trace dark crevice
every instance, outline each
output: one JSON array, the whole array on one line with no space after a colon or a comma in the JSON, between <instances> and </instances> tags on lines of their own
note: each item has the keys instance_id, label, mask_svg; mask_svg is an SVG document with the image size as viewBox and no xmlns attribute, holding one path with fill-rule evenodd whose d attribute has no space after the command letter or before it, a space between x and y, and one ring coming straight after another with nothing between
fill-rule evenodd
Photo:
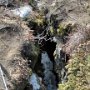
<instances>
[{"instance_id":1,"label":"dark crevice","mask_svg":"<svg viewBox=\"0 0 90 90\"><path fill-rule=\"evenodd\" d=\"M45 20L42 25L38 25L37 23L33 21L29 21L29 23L27 24L30 29L33 30L34 30L34 36L41 34L46 28L48 25L47 20ZM46 31L44 34L45 36Z\"/></svg>"},{"instance_id":2,"label":"dark crevice","mask_svg":"<svg viewBox=\"0 0 90 90\"><path fill-rule=\"evenodd\" d=\"M55 62L53 54L56 48L56 42L50 41L51 40L47 41L46 41L43 46L42 48L41 46L42 50L42 51L46 51L49 56L50 59L53 63L53 74L55 75L56 79L56 86L58 86L58 81L59 83L58 78L58 76L54 69L55 65Z\"/></svg>"},{"instance_id":3,"label":"dark crevice","mask_svg":"<svg viewBox=\"0 0 90 90\"><path fill-rule=\"evenodd\" d=\"M54 59L53 54L56 48L56 42L50 41L51 40L44 42L43 46L41 47L42 51L46 51L48 54L51 60L54 61Z\"/></svg>"},{"instance_id":4,"label":"dark crevice","mask_svg":"<svg viewBox=\"0 0 90 90\"><path fill-rule=\"evenodd\" d=\"M43 65L41 63L41 55L43 51L46 51L49 57L53 64L53 71L52 71L55 76L56 80L56 85L58 88L58 83L62 82L61 81L61 76L59 76L59 72L61 72L62 68L64 68L66 72L67 70L65 68L66 65L68 60L69 60L69 55L68 55L64 52L61 50L60 52L60 56L61 56L58 61L59 61L60 64L57 65L55 59L54 61L54 57L53 54L56 49L56 45L57 43L52 40L51 40L53 36L52 37L49 33L47 34L48 29L47 31L46 28L48 27L48 23L46 22L43 23L45 24L38 26L38 24L32 21L29 21L28 27L30 27L30 29L34 30L34 36L38 36L36 35L42 34L43 37L44 36L46 35L47 36L43 39L41 39L41 43L40 44L38 43L39 39L38 39L34 42L37 43L39 45L40 49L40 53L38 57L38 59L33 68L33 62L34 64L33 59L34 61L34 55L33 57L31 51L33 51L32 46L31 47L30 43L28 43L24 45L22 50L21 53L23 57L23 58L28 60L29 67L33 69L31 70L36 73L38 76L42 78L43 81L44 76L44 72ZM65 30L65 31L64 35L62 36L61 35L61 40L62 38L63 43L66 43L67 39L63 37L64 36L66 37L67 35L68 37L68 33L70 33L71 28L70 24ZM54 28L54 29L58 28L58 20L57 22L53 16L49 19L53 20L52 24ZM63 77L65 77L66 73L64 73ZM44 30L45 32L43 34L42 33ZM30 61L31 60L33 61Z\"/></svg>"}]
</instances>

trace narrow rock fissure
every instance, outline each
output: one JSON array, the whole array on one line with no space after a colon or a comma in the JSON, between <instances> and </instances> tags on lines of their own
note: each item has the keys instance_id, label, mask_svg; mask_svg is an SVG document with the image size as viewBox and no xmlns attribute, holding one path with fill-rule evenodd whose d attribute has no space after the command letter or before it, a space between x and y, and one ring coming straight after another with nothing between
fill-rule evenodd
<instances>
[{"instance_id":1,"label":"narrow rock fissure","mask_svg":"<svg viewBox=\"0 0 90 90\"><path fill-rule=\"evenodd\" d=\"M65 67L68 59L68 55L64 54L66 53L62 51L62 47L61 49L58 54L59 54L60 57L55 60L54 52L56 49L57 41L56 43L53 39L54 36L50 35L47 29L48 29L47 23L43 23L46 24L42 26L38 26L37 23L32 22L30 21L28 25L29 28L30 26L30 29L34 30L34 35L36 38L35 43L39 45L40 53L38 57L38 60L35 62L33 62L33 58L31 58L29 50L30 48L29 42L28 44L24 46L24 51L22 53L25 59L26 58L28 61L29 66L32 70L32 74L29 79L29 87L31 84L32 88L32 89L30 87L30 90L53 90L57 90L58 86L58 83L62 83L66 81L67 79L67 73L66 73L67 71ZM28 90L26 86L25 90ZM43 37L45 38L42 38ZM33 64L34 63L36 64Z\"/></svg>"},{"instance_id":2,"label":"narrow rock fissure","mask_svg":"<svg viewBox=\"0 0 90 90\"><path fill-rule=\"evenodd\" d=\"M45 89L48 90L56 90L58 82L57 74L55 73L54 66L55 68L54 63L55 63L53 54L56 48L56 43L49 40L49 41L44 42L42 47L40 44L40 51L41 49L40 54L38 57L38 60L33 68L32 64L33 66L33 62L31 60L30 62L31 56L28 55L30 46L29 44L23 46L25 47L23 48L24 50L22 53L23 57L28 59L28 63L30 68L32 68L33 73L32 76L33 74L32 78L36 77L39 78L38 83L40 83L40 79L42 79L42 82L41 82ZM45 64L46 62L47 66L45 68ZM53 84L48 86L47 85L47 84ZM28 90L28 86L27 88L24 89L27 90ZM42 88L41 86L40 90L42 90L44 89L41 89ZM34 87L32 90L35 90L35 89ZM38 86L37 88L40 88ZM47 75L48 73L48 77ZM56 85L53 85L54 84ZM36 90L38 90L38 89L37 89Z\"/></svg>"},{"instance_id":3,"label":"narrow rock fissure","mask_svg":"<svg viewBox=\"0 0 90 90\"><path fill-rule=\"evenodd\" d=\"M65 59L65 53L61 51L61 58L60 58L56 61L55 62L54 56L53 54L56 49L56 42L51 41L49 40L50 41L45 41L43 44L43 46L40 45L40 56L39 54L38 59L33 68L33 62L29 60L32 59L29 57L32 57L27 55L28 54L28 51L27 53L26 55L25 53L23 54L27 56L23 56L26 57L27 57L28 61L29 67L32 68L33 73L29 79L29 83L32 84L27 86L29 87L25 88L25 90L29 90L27 89L30 88L30 90L43 90L42 88L45 88L45 90L57 90L58 84L58 83L62 83L65 82L66 78L67 80L66 76L66 72L67 70L65 68L66 62L64 61ZM27 52L28 50L29 50L27 46L25 47L27 48L24 48ZM68 60L68 56L66 56L67 61ZM29 44L28 46L30 46ZM32 85L32 89L31 88Z\"/></svg>"}]
</instances>

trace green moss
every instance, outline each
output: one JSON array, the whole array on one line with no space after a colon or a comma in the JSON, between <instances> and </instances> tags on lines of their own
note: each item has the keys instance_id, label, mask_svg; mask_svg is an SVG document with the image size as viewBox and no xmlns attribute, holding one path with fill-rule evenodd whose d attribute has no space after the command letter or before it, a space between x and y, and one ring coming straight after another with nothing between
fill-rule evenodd
<instances>
[{"instance_id":1,"label":"green moss","mask_svg":"<svg viewBox=\"0 0 90 90\"><path fill-rule=\"evenodd\" d=\"M59 90L90 90L90 85L89 87L90 83L89 81L90 79L90 55L85 56L85 54L84 52L79 52L75 54L72 58L71 60L70 58L68 65L66 67L68 71L66 72L68 73L67 78L68 78L67 82L59 84ZM83 54L84 56L82 56Z\"/></svg>"},{"instance_id":2,"label":"green moss","mask_svg":"<svg viewBox=\"0 0 90 90\"><path fill-rule=\"evenodd\" d=\"M35 6L34 5L35 0L30 0L28 1L31 6Z\"/></svg>"},{"instance_id":3,"label":"green moss","mask_svg":"<svg viewBox=\"0 0 90 90\"><path fill-rule=\"evenodd\" d=\"M38 16L37 14L35 21L38 25L39 26L44 24L44 20L43 16L39 14Z\"/></svg>"},{"instance_id":4,"label":"green moss","mask_svg":"<svg viewBox=\"0 0 90 90\"><path fill-rule=\"evenodd\" d=\"M73 26L70 24L66 25L66 26L62 24L59 24L57 30L57 35L61 36L64 37L62 36L67 36L72 30Z\"/></svg>"},{"instance_id":5,"label":"green moss","mask_svg":"<svg viewBox=\"0 0 90 90\"><path fill-rule=\"evenodd\" d=\"M53 35L54 35L54 29L51 25L49 32L50 30L50 34Z\"/></svg>"},{"instance_id":6,"label":"green moss","mask_svg":"<svg viewBox=\"0 0 90 90\"><path fill-rule=\"evenodd\" d=\"M59 25L57 31L58 36L59 35L63 35L65 32L64 26L60 24Z\"/></svg>"},{"instance_id":7,"label":"green moss","mask_svg":"<svg viewBox=\"0 0 90 90\"><path fill-rule=\"evenodd\" d=\"M32 69L30 67L28 73L29 71L29 75L33 74L32 73Z\"/></svg>"}]
</instances>

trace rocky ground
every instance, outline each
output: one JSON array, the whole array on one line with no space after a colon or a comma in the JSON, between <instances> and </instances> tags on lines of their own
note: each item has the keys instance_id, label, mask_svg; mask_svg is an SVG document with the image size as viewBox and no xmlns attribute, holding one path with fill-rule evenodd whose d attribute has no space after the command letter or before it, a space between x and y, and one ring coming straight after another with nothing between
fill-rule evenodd
<instances>
[{"instance_id":1,"label":"rocky ground","mask_svg":"<svg viewBox=\"0 0 90 90\"><path fill-rule=\"evenodd\" d=\"M42 0L29 3L29 1L21 3L21 1L19 4L19 0L10 0L10 2L7 2L9 0L4 0L6 2L2 2L3 0L0 0L0 65L5 76L4 76L8 89L9 90L24 90L27 85L29 76L31 75L31 69L38 74L38 75L43 77L42 71L43 71L40 63L38 60L40 59L40 55L43 50L47 52L54 65L55 73L57 74L58 80L57 79L58 84L61 84L67 81L67 71L65 66L68 64L69 59L70 59L78 52L76 51L81 51L82 45L85 49L83 54L89 55L90 53L90 0ZM32 12L27 19L23 19L20 17L15 15L11 10L13 10L21 5L21 6L26 5L28 3L34 8ZM1 79L0 80L0 90L5 90L4 84L3 86ZM90 87L90 78L88 74L88 81L89 87ZM49 39L52 39L53 43L52 42L47 40L49 38L46 37L50 37ZM45 36L46 34L46 36L44 40L46 39L43 43L43 36ZM47 34L48 29L50 32L49 36ZM44 14L43 17L37 15ZM43 35L42 33L45 29L46 31ZM81 89L82 90L89 90L90 88L85 89ZM60 89L61 90L61 89L61 87L64 85L60 85ZM38 44L37 41L41 41ZM62 89L62 90L66 90L65 88ZM89 57L89 61L90 63L90 59ZM66 89L68 90L72 90L70 89ZM90 73L89 70L88 73ZM77 89L77 90L81 90L79 89ZM53 28L52 30L50 29ZM41 36L39 35L42 34Z\"/></svg>"}]
</instances>

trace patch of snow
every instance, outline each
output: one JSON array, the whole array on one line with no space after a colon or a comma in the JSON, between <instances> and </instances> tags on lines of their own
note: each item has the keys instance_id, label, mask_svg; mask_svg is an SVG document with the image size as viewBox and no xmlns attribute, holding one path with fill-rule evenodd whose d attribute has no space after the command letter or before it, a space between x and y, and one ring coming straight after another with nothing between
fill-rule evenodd
<instances>
[{"instance_id":1,"label":"patch of snow","mask_svg":"<svg viewBox=\"0 0 90 90\"><path fill-rule=\"evenodd\" d=\"M12 11L14 15L20 16L21 18L25 18L29 16L32 12L32 7L28 5L25 5L25 6L18 8L17 8L13 10L10 11Z\"/></svg>"},{"instance_id":2,"label":"patch of snow","mask_svg":"<svg viewBox=\"0 0 90 90\"><path fill-rule=\"evenodd\" d=\"M39 77L34 73L33 73L30 78L29 81L29 83L33 86L33 90L40 90Z\"/></svg>"}]
</instances>

